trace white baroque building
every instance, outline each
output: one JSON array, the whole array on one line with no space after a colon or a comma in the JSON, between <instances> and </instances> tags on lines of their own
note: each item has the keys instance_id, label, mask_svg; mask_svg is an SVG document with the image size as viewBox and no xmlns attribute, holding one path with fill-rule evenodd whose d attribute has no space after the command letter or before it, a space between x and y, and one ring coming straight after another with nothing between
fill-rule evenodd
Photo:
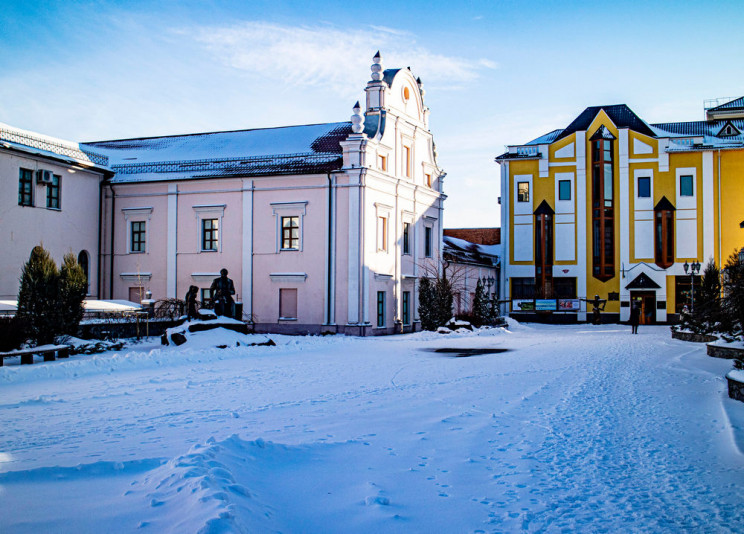
<instances>
[{"instance_id":1,"label":"white baroque building","mask_svg":"<svg viewBox=\"0 0 744 534\"><path fill-rule=\"evenodd\" d=\"M92 252L96 269L90 293L100 298L138 300L149 290L154 298L182 298L191 284L201 288L201 300L210 300L209 286L222 267L229 269L246 317L255 322L256 330L295 333L326 331L365 335L412 331L418 327L416 282L426 264L439 262L442 231L444 171L438 166L421 82L407 69L384 69L378 52L372 65L364 109L357 103L348 122L92 142L79 145L80 153L101 158L94 190L84 194L85 206L68 214L76 221L63 224L64 229L82 225L93 227L101 245ZM17 281L21 265L38 239L19 242L20 257L3 263L3 288L11 295L10 275ZM19 171L13 169L2 175L11 188Z\"/></svg>"}]
</instances>

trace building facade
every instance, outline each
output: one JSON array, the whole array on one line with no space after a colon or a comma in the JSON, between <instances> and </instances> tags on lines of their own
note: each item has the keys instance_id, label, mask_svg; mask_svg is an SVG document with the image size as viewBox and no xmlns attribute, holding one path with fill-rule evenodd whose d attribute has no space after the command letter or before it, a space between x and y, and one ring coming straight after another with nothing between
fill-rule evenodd
<instances>
[{"instance_id":1,"label":"building facade","mask_svg":"<svg viewBox=\"0 0 744 534\"><path fill-rule=\"evenodd\" d=\"M182 298L193 284L200 289L200 300L209 302L211 283L225 267L233 280L246 319L254 321L257 331L297 333L337 332L364 335L385 334L418 329L417 279L425 267L439 264L442 229L444 171L438 166L421 82L407 69L384 69L378 52L371 67L371 80L367 83L365 107L356 104L349 122L92 142L76 145L79 157L100 157L101 166L85 169L87 189L71 190L72 178L64 177L64 197L76 219L40 222L48 214L29 214L41 237L25 244L20 257L4 261L3 283L9 296L17 295L17 278L31 248L43 238L46 247L51 226L74 239L60 238L60 247L85 250L100 268L90 280L100 298L139 301L149 292L153 299ZM8 184L26 187L18 178L19 168L35 171L37 166L3 157ZM23 214L30 211L12 198L8 208ZM83 183L83 170L75 160L75 181Z\"/></svg>"},{"instance_id":2,"label":"building facade","mask_svg":"<svg viewBox=\"0 0 744 534\"><path fill-rule=\"evenodd\" d=\"M3 232L4 249L0 261L0 300L15 300L19 290L21 269L35 246L43 245L59 265L65 254L73 253L85 270L89 281L88 295L98 297L99 267L99 195L101 182L110 175L107 158L93 152L81 150L78 144L0 124L0 175L5 193L0 198L0 226Z\"/></svg>"},{"instance_id":3,"label":"building facade","mask_svg":"<svg viewBox=\"0 0 744 534\"><path fill-rule=\"evenodd\" d=\"M453 312L456 317L472 314L477 284L480 280L489 298L499 299L500 262L498 255L500 251L500 228L467 228L451 229L445 228L443 239L443 256L448 278L452 284L454 293L453 306Z\"/></svg>"},{"instance_id":4,"label":"building facade","mask_svg":"<svg viewBox=\"0 0 744 534\"><path fill-rule=\"evenodd\" d=\"M744 98L729 99L707 110L705 121L647 124L625 105L587 107L567 128L555 130L522 145L508 146L507 152L495 158L501 167L502 257L502 286L512 299L505 312L534 316L537 311L556 320L586 320L587 301L600 296L607 320L628 320L632 299L642 306L642 322L670 322L689 301L693 281L684 267L714 259L719 266L744 245L744 214L741 207L744 196Z\"/></svg>"}]
</instances>

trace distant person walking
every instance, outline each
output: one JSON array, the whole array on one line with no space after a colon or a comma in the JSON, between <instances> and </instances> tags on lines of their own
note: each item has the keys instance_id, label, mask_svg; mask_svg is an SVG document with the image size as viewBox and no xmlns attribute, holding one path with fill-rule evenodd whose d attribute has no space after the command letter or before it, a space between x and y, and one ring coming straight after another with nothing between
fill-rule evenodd
<instances>
[{"instance_id":1,"label":"distant person walking","mask_svg":"<svg viewBox=\"0 0 744 534\"><path fill-rule=\"evenodd\" d=\"M632 334L638 334L638 328L640 320L641 309L639 304L637 301L633 301L631 305L630 320L630 324L632 328Z\"/></svg>"},{"instance_id":2,"label":"distant person walking","mask_svg":"<svg viewBox=\"0 0 744 534\"><path fill-rule=\"evenodd\" d=\"M220 272L220 277L215 279L211 285L211 289L213 297L215 313L219 316L233 317L234 300L232 295L236 294L233 281L227 277L228 271L224 267Z\"/></svg>"}]
</instances>

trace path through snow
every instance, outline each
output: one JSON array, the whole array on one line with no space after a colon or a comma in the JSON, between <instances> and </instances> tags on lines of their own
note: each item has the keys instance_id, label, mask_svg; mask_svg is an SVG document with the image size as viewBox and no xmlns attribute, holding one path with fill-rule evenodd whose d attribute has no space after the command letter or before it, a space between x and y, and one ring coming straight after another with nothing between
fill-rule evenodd
<instances>
[{"instance_id":1,"label":"path through snow","mask_svg":"<svg viewBox=\"0 0 744 534\"><path fill-rule=\"evenodd\" d=\"M270 531L295 532L711 531L743 533L744 457L741 452L744 405L726 398L724 376L731 362L705 357L705 347L672 340L666 327L643 328L637 337L621 326L517 326L513 332L493 331L451 336L420 334L375 339L329 338L279 338L277 347L187 348L141 346L124 354L74 358L69 361L0 369L0 531L217 532ZM505 348L507 352L460 358L425 350L444 347Z\"/></svg>"}]
</instances>

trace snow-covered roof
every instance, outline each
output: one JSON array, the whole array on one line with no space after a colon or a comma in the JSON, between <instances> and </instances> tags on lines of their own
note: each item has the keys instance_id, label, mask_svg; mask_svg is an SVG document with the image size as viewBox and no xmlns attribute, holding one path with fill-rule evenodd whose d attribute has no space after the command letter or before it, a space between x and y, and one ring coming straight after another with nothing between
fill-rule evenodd
<instances>
[{"instance_id":1,"label":"snow-covered roof","mask_svg":"<svg viewBox=\"0 0 744 534\"><path fill-rule=\"evenodd\" d=\"M443 252L446 258L456 262L481 265L489 267L496 267L499 263L499 255L500 245L483 245L472 243L463 239L447 236L443 236Z\"/></svg>"},{"instance_id":2,"label":"snow-covered roof","mask_svg":"<svg viewBox=\"0 0 744 534\"><path fill-rule=\"evenodd\" d=\"M90 166L104 167L108 166L108 158L79 144L11 126L0 122L0 146L22 151L71 163L75 163Z\"/></svg>"},{"instance_id":3,"label":"snow-covered roof","mask_svg":"<svg viewBox=\"0 0 744 534\"><path fill-rule=\"evenodd\" d=\"M342 148L340 143L352 133L350 122L331 123L168 136L89 142L82 145L108 155L116 175L112 182L132 182L230 176L245 176L323 173L338 169L342 166ZM384 124L384 116L370 115L365 118L365 133L372 138Z\"/></svg>"}]
</instances>

